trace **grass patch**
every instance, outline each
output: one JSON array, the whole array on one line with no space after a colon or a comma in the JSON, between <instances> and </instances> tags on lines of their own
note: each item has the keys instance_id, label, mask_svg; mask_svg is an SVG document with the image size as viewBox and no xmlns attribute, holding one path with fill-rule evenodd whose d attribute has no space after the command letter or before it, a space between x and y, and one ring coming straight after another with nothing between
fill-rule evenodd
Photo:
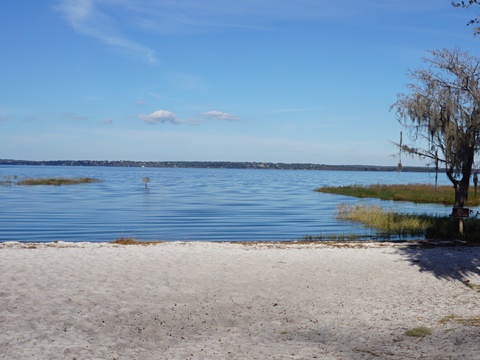
<instances>
[{"instance_id":1,"label":"grass patch","mask_svg":"<svg viewBox=\"0 0 480 360\"><path fill-rule=\"evenodd\" d=\"M120 238L111 242L111 244L128 246L131 245L156 245L164 242L160 241L139 241L133 238Z\"/></svg>"},{"instance_id":2,"label":"grass patch","mask_svg":"<svg viewBox=\"0 0 480 360\"><path fill-rule=\"evenodd\" d=\"M452 186L437 186L437 190L433 185L419 184L397 185L387 185L376 184L367 186L357 185L334 187L319 187L314 190L319 192L358 197L359 198L376 198L384 200L403 201L407 201L415 203L432 203L448 205L454 204L454 190ZM480 206L480 193L476 198L474 192L473 187L470 187L468 199L465 203L465 206Z\"/></svg>"},{"instance_id":3,"label":"grass patch","mask_svg":"<svg viewBox=\"0 0 480 360\"><path fill-rule=\"evenodd\" d=\"M420 326L406 331L405 334L406 336L415 337L425 337L432 334L432 330L429 328L424 326Z\"/></svg>"},{"instance_id":4,"label":"grass patch","mask_svg":"<svg viewBox=\"0 0 480 360\"><path fill-rule=\"evenodd\" d=\"M51 185L55 186L80 184L101 182L100 180L92 178L85 177L73 178L65 178L59 177L61 178L33 178L20 180L15 184L20 185L26 185L30 186L37 185Z\"/></svg>"}]
</instances>

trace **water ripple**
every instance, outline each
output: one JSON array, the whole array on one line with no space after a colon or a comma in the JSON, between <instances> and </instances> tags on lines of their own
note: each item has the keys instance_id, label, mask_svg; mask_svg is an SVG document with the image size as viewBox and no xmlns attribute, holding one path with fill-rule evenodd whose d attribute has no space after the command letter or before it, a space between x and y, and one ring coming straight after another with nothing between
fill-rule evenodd
<instances>
[{"instance_id":1,"label":"water ripple","mask_svg":"<svg viewBox=\"0 0 480 360\"><path fill-rule=\"evenodd\" d=\"M86 176L100 179L104 182L71 186L0 186L0 241L109 241L121 237L133 237L143 240L178 240L191 241L200 240L223 241L286 240L300 239L305 235L324 235L358 233L369 233L361 225L336 220L334 214L338 203L375 203L379 200L361 199L313 192L317 186L382 183L433 183L432 175L424 173L406 173L314 171L207 169L169 169L78 167L16 166L0 166L0 177L16 175L20 178L35 177L71 177ZM405 203L381 202L383 206L391 207L398 211L448 213L450 207ZM148 176L151 180L146 190L141 180Z\"/></svg>"}]
</instances>

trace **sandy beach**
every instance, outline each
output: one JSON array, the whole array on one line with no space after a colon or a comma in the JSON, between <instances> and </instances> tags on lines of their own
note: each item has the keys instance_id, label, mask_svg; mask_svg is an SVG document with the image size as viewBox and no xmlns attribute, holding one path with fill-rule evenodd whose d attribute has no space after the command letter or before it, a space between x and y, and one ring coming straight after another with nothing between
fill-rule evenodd
<instances>
[{"instance_id":1,"label":"sandy beach","mask_svg":"<svg viewBox=\"0 0 480 360\"><path fill-rule=\"evenodd\" d=\"M321 244L241 244L196 242L192 243L170 242L145 246L126 246L101 243L63 243L45 244L0 243L0 359L333 359L480 359L480 247L437 246L431 248L402 244L329 245ZM421 326L428 327L433 333L424 337L406 336L405 331Z\"/></svg>"}]
</instances>

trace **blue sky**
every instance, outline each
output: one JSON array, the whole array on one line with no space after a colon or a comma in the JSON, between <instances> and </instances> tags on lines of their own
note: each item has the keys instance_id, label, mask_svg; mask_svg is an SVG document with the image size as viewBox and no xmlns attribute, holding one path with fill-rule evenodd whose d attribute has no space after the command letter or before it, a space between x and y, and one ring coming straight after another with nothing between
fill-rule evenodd
<instances>
[{"instance_id":1,"label":"blue sky","mask_svg":"<svg viewBox=\"0 0 480 360\"><path fill-rule=\"evenodd\" d=\"M395 149L389 141L398 139L401 128L389 108L408 80L407 71L421 66L427 50L458 47L474 54L480 53L480 37L475 38L466 23L480 12L480 8L454 9L449 0L239 0L235 1L219 0L25 0L1 2L0 18L0 159L54 160L63 159L169 161L241 161L342 164L396 165ZM423 163L403 157L403 165L418 165Z\"/></svg>"}]
</instances>

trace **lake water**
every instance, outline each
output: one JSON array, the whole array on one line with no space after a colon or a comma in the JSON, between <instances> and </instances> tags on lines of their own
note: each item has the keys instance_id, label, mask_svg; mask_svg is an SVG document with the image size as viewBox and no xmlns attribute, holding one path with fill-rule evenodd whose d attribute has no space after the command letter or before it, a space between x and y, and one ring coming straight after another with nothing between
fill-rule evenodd
<instances>
[{"instance_id":1,"label":"lake water","mask_svg":"<svg viewBox=\"0 0 480 360\"><path fill-rule=\"evenodd\" d=\"M245 241L298 240L307 235L371 234L362 225L334 219L337 204L378 204L396 211L441 214L451 213L451 207L363 199L313 192L314 188L326 185L375 184L434 183L434 174L423 173L274 170L146 168L35 166L0 166L0 179L15 175L19 178L44 177L91 177L103 180L99 183L64 186L0 186L0 241L110 241L122 237L133 237L139 240L224 241ZM439 174L439 183L448 184L445 174ZM146 190L142 181L142 177L150 177L150 182Z\"/></svg>"}]
</instances>

